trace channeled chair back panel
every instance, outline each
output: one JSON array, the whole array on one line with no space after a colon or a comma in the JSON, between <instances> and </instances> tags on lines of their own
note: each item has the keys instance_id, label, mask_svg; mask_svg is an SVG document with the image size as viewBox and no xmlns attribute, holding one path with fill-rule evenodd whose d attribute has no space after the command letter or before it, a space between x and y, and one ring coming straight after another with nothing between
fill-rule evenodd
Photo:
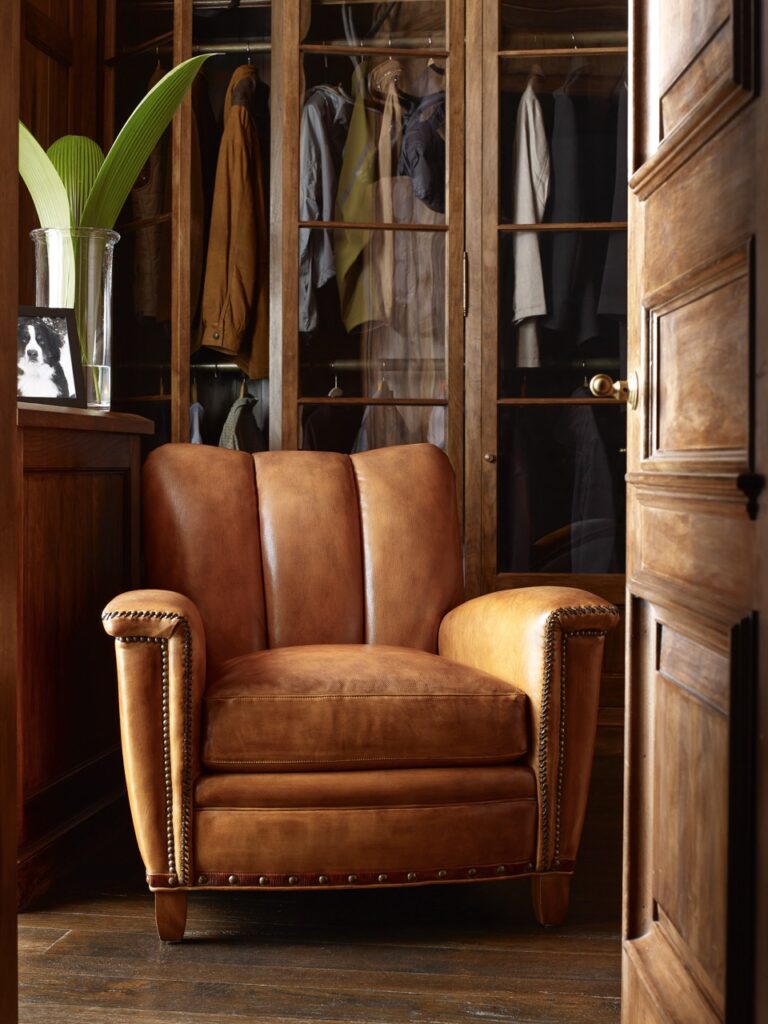
<instances>
[{"instance_id":1,"label":"channeled chair back panel","mask_svg":"<svg viewBox=\"0 0 768 1024\"><path fill-rule=\"evenodd\" d=\"M172 444L157 449L148 457L143 473L144 545L147 581L149 586L180 592L195 601L205 626L208 661L213 667L227 659L266 647L266 634L258 510L252 458L249 454L202 445Z\"/></svg>"},{"instance_id":2,"label":"channeled chair back panel","mask_svg":"<svg viewBox=\"0 0 768 1024\"><path fill-rule=\"evenodd\" d=\"M365 580L366 642L416 648L436 653L438 628L444 615L463 599L463 574L455 479L448 457L437 447L422 444L379 449L352 456L359 493Z\"/></svg>"},{"instance_id":3,"label":"channeled chair back panel","mask_svg":"<svg viewBox=\"0 0 768 1024\"><path fill-rule=\"evenodd\" d=\"M198 445L167 445L153 452L144 469L145 549L149 586L181 592L197 604L205 626L208 658L214 667L224 660L269 647L332 643L387 644L436 652L438 627L444 615L463 598L460 536L454 474L445 453L430 445L408 445L349 456L322 452L270 452L253 455Z\"/></svg>"},{"instance_id":4,"label":"channeled chair back panel","mask_svg":"<svg viewBox=\"0 0 768 1024\"><path fill-rule=\"evenodd\" d=\"M356 483L349 456L311 451L277 451L254 455L260 516L261 542L266 605L268 646L275 647L314 644L364 643L362 552L359 509Z\"/></svg>"}]
</instances>

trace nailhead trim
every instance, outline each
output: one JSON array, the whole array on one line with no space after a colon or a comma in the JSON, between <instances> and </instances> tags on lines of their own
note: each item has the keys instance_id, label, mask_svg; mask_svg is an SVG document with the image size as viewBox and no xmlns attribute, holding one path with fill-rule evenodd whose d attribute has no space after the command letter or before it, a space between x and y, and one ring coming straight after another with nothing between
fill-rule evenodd
<instances>
[{"instance_id":1,"label":"nailhead trim","mask_svg":"<svg viewBox=\"0 0 768 1024\"><path fill-rule=\"evenodd\" d=\"M534 864L530 861L525 862L424 870L417 872L398 871L349 873L345 872L332 873L328 872L289 873L209 872L198 877L197 884L213 888L237 886L243 888L273 887L278 888L301 888L336 887L342 888L386 885L397 886L447 881L483 881L506 878L535 873ZM148 884L154 888L165 888L169 886L168 874L147 875ZM560 861L559 870L566 872L574 870L574 861Z\"/></svg>"},{"instance_id":2,"label":"nailhead trim","mask_svg":"<svg viewBox=\"0 0 768 1024\"><path fill-rule=\"evenodd\" d=\"M177 621L183 628L183 677L182 700L183 730L182 755L180 870L175 867L175 847L173 821L173 793L171 767L168 650L168 640L164 638L148 637L116 637L116 642L124 643L143 642L159 643L161 647L162 665L162 692L161 697L163 728L163 765L165 792L166 833L169 874L177 875L180 883L186 885L190 883L191 873L191 837L192 741L191 733L192 711L192 635L188 620L176 612L146 611L133 610L106 612L101 616L104 622L116 619Z\"/></svg>"},{"instance_id":3,"label":"nailhead trim","mask_svg":"<svg viewBox=\"0 0 768 1024\"><path fill-rule=\"evenodd\" d=\"M541 822L541 847L538 859L539 870L547 870L551 863L549 850L550 838L550 786L548 772L548 743L550 727L550 702L555 651L555 632L563 617L584 616L599 614L619 614L614 605L600 606L583 606L559 608L550 613L545 624L544 665L539 732L538 784ZM558 777L555 781L555 805L554 810L555 850L559 851L560 835L560 801L562 790L563 766L565 750L565 703L564 699L566 686L565 649L568 637L576 635L606 636L607 630L561 632L561 663L560 684L561 712L560 716Z\"/></svg>"}]
</instances>

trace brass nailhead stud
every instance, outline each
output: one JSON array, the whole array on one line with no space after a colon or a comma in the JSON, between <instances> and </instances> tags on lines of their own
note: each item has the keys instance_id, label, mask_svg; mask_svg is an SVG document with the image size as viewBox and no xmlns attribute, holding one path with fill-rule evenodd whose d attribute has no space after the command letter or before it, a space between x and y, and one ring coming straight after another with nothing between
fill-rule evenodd
<instances>
[{"instance_id":1,"label":"brass nailhead stud","mask_svg":"<svg viewBox=\"0 0 768 1024\"><path fill-rule=\"evenodd\" d=\"M237 884L239 880L237 876L233 874L228 877L228 883L232 885L233 885Z\"/></svg>"},{"instance_id":2,"label":"brass nailhead stud","mask_svg":"<svg viewBox=\"0 0 768 1024\"><path fill-rule=\"evenodd\" d=\"M533 863L528 863L526 866L526 870L531 871L533 870Z\"/></svg>"},{"instance_id":3,"label":"brass nailhead stud","mask_svg":"<svg viewBox=\"0 0 768 1024\"><path fill-rule=\"evenodd\" d=\"M292 875L288 877L288 882L290 885L294 885L298 883L299 880L297 876Z\"/></svg>"},{"instance_id":4,"label":"brass nailhead stud","mask_svg":"<svg viewBox=\"0 0 768 1024\"><path fill-rule=\"evenodd\" d=\"M350 874L347 879L349 883L356 883L358 880L358 876L354 874Z\"/></svg>"},{"instance_id":5,"label":"brass nailhead stud","mask_svg":"<svg viewBox=\"0 0 768 1024\"><path fill-rule=\"evenodd\" d=\"M407 875L407 880L412 882L416 880L417 876L415 872L409 872Z\"/></svg>"},{"instance_id":6,"label":"brass nailhead stud","mask_svg":"<svg viewBox=\"0 0 768 1024\"><path fill-rule=\"evenodd\" d=\"M379 874L378 877L378 882L382 883L387 881L389 879L388 878L387 874Z\"/></svg>"},{"instance_id":7,"label":"brass nailhead stud","mask_svg":"<svg viewBox=\"0 0 768 1024\"><path fill-rule=\"evenodd\" d=\"M168 885L171 887L175 887L179 881L175 875L171 874L168 879Z\"/></svg>"},{"instance_id":8,"label":"brass nailhead stud","mask_svg":"<svg viewBox=\"0 0 768 1024\"><path fill-rule=\"evenodd\" d=\"M448 874L446 870L440 870L438 873L438 878L442 879L446 878Z\"/></svg>"},{"instance_id":9,"label":"brass nailhead stud","mask_svg":"<svg viewBox=\"0 0 768 1024\"><path fill-rule=\"evenodd\" d=\"M199 885L203 885L207 884L209 878L205 875L199 875L197 881Z\"/></svg>"},{"instance_id":10,"label":"brass nailhead stud","mask_svg":"<svg viewBox=\"0 0 768 1024\"><path fill-rule=\"evenodd\" d=\"M560 861L559 859L555 859L553 862L553 864L555 867L559 867L560 865Z\"/></svg>"},{"instance_id":11,"label":"brass nailhead stud","mask_svg":"<svg viewBox=\"0 0 768 1024\"><path fill-rule=\"evenodd\" d=\"M506 873L506 869L505 865L499 865L496 869L496 873L500 875L501 875Z\"/></svg>"},{"instance_id":12,"label":"brass nailhead stud","mask_svg":"<svg viewBox=\"0 0 768 1024\"><path fill-rule=\"evenodd\" d=\"M269 884L269 878L266 876L260 876L258 880L259 885L263 886Z\"/></svg>"},{"instance_id":13,"label":"brass nailhead stud","mask_svg":"<svg viewBox=\"0 0 768 1024\"><path fill-rule=\"evenodd\" d=\"M327 884L329 880L328 876L324 875L320 875L318 879L319 884Z\"/></svg>"},{"instance_id":14,"label":"brass nailhead stud","mask_svg":"<svg viewBox=\"0 0 768 1024\"><path fill-rule=\"evenodd\" d=\"M469 877L473 877L477 875L477 869L473 868L469 868L467 873Z\"/></svg>"},{"instance_id":15,"label":"brass nailhead stud","mask_svg":"<svg viewBox=\"0 0 768 1024\"><path fill-rule=\"evenodd\" d=\"M212 335L214 340L219 340L220 338L220 332L216 331L214 331Z\"/></svg>"}]
</instances>

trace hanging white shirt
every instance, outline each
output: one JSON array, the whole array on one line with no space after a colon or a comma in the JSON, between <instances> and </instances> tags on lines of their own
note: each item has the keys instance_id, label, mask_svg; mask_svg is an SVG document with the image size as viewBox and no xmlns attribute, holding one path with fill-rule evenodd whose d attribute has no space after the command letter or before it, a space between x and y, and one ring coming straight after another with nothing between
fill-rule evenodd
<instances>
[{"instance_id":1,"label":"hanging white shirt","mask_svg":"<svg viewBox=\"0 0 768 1024\"><path fill-rule=\"evenodd\" d=\"M541 106L533 88L531 77L521 98L518 109L515 134L513 194L513 222L517 224L540 223L543 217L550 186L550 156ZM547 311L538 235L533 232L515 232L513 240L514 270L513 320L518 325L518 339L517 364L523 366L539 366L538 323L522 323L530 318L544 315Z\"/></svg>"}]
</instances>

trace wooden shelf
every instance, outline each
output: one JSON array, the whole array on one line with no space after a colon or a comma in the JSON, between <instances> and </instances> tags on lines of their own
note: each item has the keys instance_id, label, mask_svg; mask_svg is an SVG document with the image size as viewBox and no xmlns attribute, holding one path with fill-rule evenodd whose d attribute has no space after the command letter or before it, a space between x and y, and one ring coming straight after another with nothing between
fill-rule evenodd
<instances>
[{"instance_id":1,"label":"wooden shelf","mask_svg":"<svg viewBox=\"0 0 768 1024\"><path fill-rule=\"evenodd\" d=\"M611 398L592 398L552 397L536 398L519 397L515 398L497 398L497 406L530 405L538 405L542 406L551 405L613 405L617 407L626 406L626 401L618 400Z\"/></svg>"},{"instance_id":2,"label":"wooden shelf","mask_svg":"<svg viewBox=\"0 0 768 1024\"><path fill-rule=\"evenodd\" d=\"M306 397L301 397L297 400L299 405L325 405L348 406L372 405L385 406L401 406L444 407L448 405L447 399L412 398L379 398L360 396L356 396L333 398L325 396L316 398Z\"/></svg>"},{"instance_id":3,"label":"wooden shelf","mask_svg":"<svg viewBox=\"0 0 768 1024\"><path fill-rule=\"evenodd\" d=\"M595 222L586 221L582 222L547 222L528 224L512 224L503 223L498 225L498 231L503 232L530 232L581 231L626 231L628 227L627 222L610 221L604 222Z\"/></svg>"},{"instance_id":4,"label":"wooden shelf","mask_svg":"<svg viewBox=\"0 0 768 1024\"><path fill-rule=\"evenodd\" d=\"M545 48L510 50L498 50L498 56L502 59L527 58L546 58L551 57L562 58L571 57L628 56L629 51L627 46L608 46L606 47L585 47L555 48L549 49Z\"/></svg>"},{"instance_id":5,"label":"wooden shelf","mask_svg":"<svg viewBox=\"0 0 768 1024\"><path fill-rule=\"evenodd\" d=\"M443 49L424 47L404 47L381 45L366 45L354 46L347 44L321 44L300 44L299 49L300 53L311 53L323 55L330 55L335 54L344 55L367 56L365 55L381 56L425 58L433 58L437 60L448 60L449 52Z\"/></svg>"},{"instance_id":6,"label":"wooden shelf","mask_svg":"<svg viewBox=\"0 0 768 1024\"><path fill-rule=\"evenodd\" d=\"M380 222L310 221L299 221L299 227L309 229L338 230L361 230L370 231L379 230L402 231L413 231L425 233L446 232L450 229L447 223L430 225L410 223Z\"/></svg>"}]
</instances>

